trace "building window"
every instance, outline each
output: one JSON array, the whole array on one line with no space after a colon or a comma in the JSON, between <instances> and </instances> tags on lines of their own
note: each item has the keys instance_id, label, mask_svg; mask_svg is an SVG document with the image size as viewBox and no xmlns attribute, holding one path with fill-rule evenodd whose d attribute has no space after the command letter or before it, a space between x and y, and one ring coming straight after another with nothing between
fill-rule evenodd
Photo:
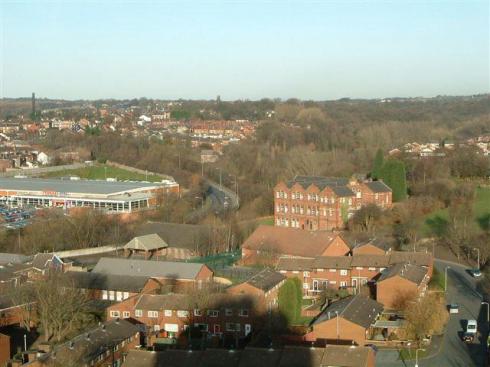
<instances>
[{"instance_id":1,"label":"building window","mask_svg":"<svg viewBox=\"0 0 490 367\"><path fill-rule=\"evenodd\" d=\"M107 300L108 298L108 292L107 290L103 290L102 293L102 298L103 300Z\"/></svg>"},{"instance_id":2,"label":"building window","mask_svg":"<svg viewBox=\"0 0 490 367\"><path fill-rule=\"evenodd\" d=\"M303 285L303 289L309 289L309 284L306 282L304 282Z\"/></svg>"},{"instance_id":3,"label":"building window","mask_svg":"<svg viewBox=\"0 0 490 367\"><path fill-rule=\"evenodd\" d=\"M120 312L118 311L110 311L110 316L114 318L120 317Z\"/></svg>"},{"instance_id":4,"label":"building window","mask_svg":"<svg viewBox=\"0 0 490 367\"><path fill-rule=\"evenodd\" d=\"M199 329L201 331L206 331L207 333L208 329L208 324L199 323L195 323L194 326L195 327Z\"/></svg>"},{"instance_id":5,"label":"building window","mask_svg":"<svg viewBox=\"0 0 490 367\"><path fill-rule=\"evenodd\" d=\"M323 269L317 269L317 272L322 272L325 270Z\"/></svg>"},{"instance_id":6,"label":"building window","mask_svg":"<svg viewBox=\"0 0 490 367\"><path fill-rule=\"evenodd\" d=\"M374 271L377 269L374 267L369 267L368 270L370 271Z\"/></svg>"},{"instance_id":7,"label":"building window","mask_svg":"<svg viewBox=\"0 0 490 367\"><path fill-rule=\"evenodd\" d=\"M124 292L123 295L123 299L125 299L129 298L129 292Z\"/></svg>"},{"instance_id":8,"label":"building window","mask_svg":"<svg viewBox=\"0 0 490 367\"><path fill-rule=\"evenodd\" d=\"M202 316L202 311L199 309L194 309L194 316Z\"/></svg>"},{"instance_id":9,"label":"building window","mask_svg":"<svg viewBox=\"0 0 490 367\"><path fill-rule=\"evenodd\" d=\"M233 314L233 310L228 308L225 310L225 315L228 316L232 316Z\"/></svg>"},{"instance_id":10,"label":"building window","mask_svg":"<svg viewBox=\"0 0 490 367\"><path fill-rule=\"evenodd\" d=\"M343 276L347 276L348 272L346 269L342 269L341 271L340 269L340 275Z\"/></svg>"},{"instance_id":11,"label":"building window","mask_svg":"<svg viewBox=\"0 0 490 367\"><path fill-rule=\"evenodd\" d=\"M182 318L184 317L188 317L189 314L188 311L184 310L178 310L177 312L177 316Z\"/></svg>"},{"instance_id":12,"label":"building window","mask_svg":"<svg viewBox=\"0 0 490 367\"><path fill-rule=\"evenodd\" d=\"M336 272L336 269L329 269L329 272Z\"/></svg>"},{"instance_id":13,"label":"building window","mask_svg":"<svg viewBox=\"0 0 490 367\"><path fill-rule=\"evenodd\" d=\"M172 315L172 310L164 310L164 315L167 317L171 317Z\"/></svg>"},{"instance_id":14,"label":"building window","mask_svg":"<svg viewBox=\"0 0 490 367\"><path fill-rule=\"evenodd\" d=\"M153 326L154 331L156 332L160 331L160 325L156 324Z\"/></svg>"},{"instance_id":15,"label":"building window","mask_svg":"<svg viewBox=\"0 0 490 367\"><path fill-rule=\"evenodd\" d=\"M226 331L232 331L230 332L236 331L240 331L240 324L238 323L226 323Z\"/></svg>"},{"instance_id":16,"label":"building window","mask_svg":"<svg viewBox=\"0 0 490 367\"><path fill-rule=\"evenodd\" d=\"M249 312L248 309L241 309L239 313L239 316L243 317L247 317L249 316Z\"/></svg>"},{"instance_id":17,"label":"building window","mask_svg":"<svg viewBox=\"0 0 490 367\"><path fill-rule=\"evenodd\" d=\"M347 287L347 282L345 281L341 281L340 283L340 287L343 288Z\"/></svg>"},{"instance_id":18,"label":"building window","mask_svg":"<svg viewBox=\"0 0 490 367\"><path fill-rule=\"evenodd\" d=\"M148 311L147 315L148 315L149 318L158 318L158 311Z\"/></svg>"},{"instance_id":19,"label":"building window","mask_svg":"<svg viewBox=\"0 0 490 367\"><path fill-rule=\"evenodd\" d=\"M218 317L219 313L219 311L217 310L208 310L207 313L208 316L211 317Z\"/></svg>"},{"instance_id":20,"label":"building window","mask_svg":"<svg viewBox=\"0 0 490 367\"><path fill-rule=\"evenodd\" d=\"M309 272L308 271L304 271L303 274L304 277L309 277Z\"/></svg>"},{"instance_id":21,"label":"building window","mask_svg":"<svg viewBox=\"0 0 490 367\"><path fill-rule=\"evenodd\" d=\"M143 315L143 311L139 309L136 309L135 312L135 316L138 317L142 317Z\"/></svg>"},{"instance_id":22,"label":"building window","mask_svg":"<svg viewBox=\"0 0 490 367\"><path fill-rule=\"evenodd\" d=\"M123 318L129 318L130 316L130 312L128 311L123 311Z\"/></svg>"},{"instance_id":23,"label":"building window","mask_svg":"<svg viewBox=\"0 0 490 367\"><path fill-rule=\"evenodd\" d=\"M363 267L358 267L360 266L356 267L356 270L363 270Z\"/></svg>"}]
</instances>

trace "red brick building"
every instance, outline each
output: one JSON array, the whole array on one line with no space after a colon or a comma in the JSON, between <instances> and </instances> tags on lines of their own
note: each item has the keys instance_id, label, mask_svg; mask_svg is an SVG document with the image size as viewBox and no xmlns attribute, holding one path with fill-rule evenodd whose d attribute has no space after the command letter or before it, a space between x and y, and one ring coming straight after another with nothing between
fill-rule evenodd
<instances>
[{"instance_id":1,"label":"red brick building","mask_svg":"<svg viewBox=\"0 0 490 367\"><path fill-rule=\"evenodd\" d=\"M280 258L275 269L287 277L298 277L303 283L304 297L315 297L327 288L339 289L344 288L351 289L355 294L359 291L360 287L370 283L374 285L380 280L384 273L390 274L392 266L408 265L422 269L426 275L424 282L428 281L432 275L433 263L433 258L431 254L419 252L406 252L390 251L383 255L372 255L364 254L349 256L303 258ZM394 282L395 286L402 288L402 283ZM383 290L380 297L386 297ZM425 288L421 286L419 294ZM387 285L392 283L388 281Z\"/></svg>"},{"instance_id":2,"label":"red brick building","mask_svg":"<svg viewBox=\"0 0 490 367\"><path fill-rule=\"evenodd\" d=\"M249 236L242 246L242 258L244 262L249 263L261 261L275 264L278 258L282 256L291 257L297 257L334 256L342 256L349 253L350 248L346 241L338 234L327 231L304 231L293 228L288 228L273 226L261 225Z\"/></svg>"},{"instance_id":3,"label":"red brick building","mask_svg":"<svg viewBox=\"0 0 490 367\"><path fill-rule=\"evenodd\" d=\"M221 337L227 335L235 337L244 337L252 331L259 315L256 311L258 309L256 300L251 296L220 293L210 293L205 296L196 297L189 294L170 294L158 295L144 294L130 298L107 308L107 319L113 319L122 318L127 319L132 318L146 325L159 338L164 338L178 340L185 337L185 331L191 327L202 331L209 337Z\"/></svg>"},{"instance_id":4,"label":"red brick building","mask_svg":"<svg viewBox=\"0 0 490 367\"><path fill-rule=\"evenodd\" d=\"M278 298L279 288L283 285L286 280L286 276L268 269L264 269L244 282L231 287L227 289L227 293L238 295L247 295L255 298L257 307L259 309L263 312L264 310L271 311L278 308Z\"/></svg>"},{"instance_id":5,"label":"red brick building","mask_svg":"<svg viewBox=\"0 0 490 367\"><path fill-rule=\"evenodd\" d=\"M343 228L345 223L355 211L368 204L375 204L385 209L392 206L392 193L390 188L381 181L360 181L341 178L297 176L293 179L285 182L279 182L274 189L274 217L276 226L296 228L306 230L329 230Z\"/></svg>"},{"instance_id":6,"label":"red brick building","mask_svg":"<svg viewBox=\"0 0 490 367\"><path fill-rule=\"evenodd\" d=\"M333 303L324 309L320 315L316 318L312 324L312 331L307 338L318 341L322 341L328 344L337 344L354 343L361 346L369 343L370 330L383 310L383 305L367 297L358 294L354 296L350 296L339 301Z\"/></svg>"}]
</instances>

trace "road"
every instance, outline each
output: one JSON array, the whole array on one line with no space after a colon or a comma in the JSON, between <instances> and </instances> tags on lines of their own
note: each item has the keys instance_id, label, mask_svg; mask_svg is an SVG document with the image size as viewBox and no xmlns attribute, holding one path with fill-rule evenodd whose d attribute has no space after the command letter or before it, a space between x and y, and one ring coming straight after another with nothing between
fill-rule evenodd
<instances>
[{"instance_id":1,"label":"road","mask_svg":"<svg viewBox=\"0 0 490 367\"><path fill-rule=\"evenodd\" d=\"M237 195L232 191L223 186L208 180L209 187L206 196L211 199L214 212L221 213L225 212L228 210L234 210L238 209L239 205L239 200Z\"/></svg>"},{"instance_id":2,"label":"road","mask_svg":"<svg viewBox=\"0 0 490 367\"><path fill-rule=\"evenodd\" d=\"M486 361L486 344L482 337L470 345L463 344L461 337L467 319L478 319L478 328L485 336L488 331L487 314L486 306L481 304L482 297L476 290L477 280L471 277L466 271L466 267L455 263L439 260L435 260L435 266L442 274L447 266L451 267L447 270L448 276L448 288L446 298L448 303L456 303L460 305L460 309L459 314L451 314L445 333L442 339L439 351L432 351L436 355L419 361L419 367L480 367L487 366ZM376 366L386 367L407 366L414 366L416 361L401 361L397 360L397 351L392 351L380 350L377 355Z\"/></svg>"}]
</instances>

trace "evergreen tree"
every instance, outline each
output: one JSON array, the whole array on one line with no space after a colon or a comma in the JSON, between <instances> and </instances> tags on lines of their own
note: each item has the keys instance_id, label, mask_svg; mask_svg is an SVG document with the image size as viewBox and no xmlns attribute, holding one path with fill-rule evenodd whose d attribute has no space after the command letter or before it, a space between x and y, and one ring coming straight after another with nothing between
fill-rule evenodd
<instances>
[{"instance_id":1,"label":"evergreen tree","mask_svg":"<svg viewBox=\"0 0 490 367\"><path fill-rule=\"evenodd\" d=\"M377 150L376 155L374 158L373 169L371 173L371 177L375 180L379 180L381 173L382 168L383 170L384 157L383 152L381 148Z\"/></svg>"},{"instance_id":2,"label":"evergreen tree","mask_svg":"<svg viewBox=\"0 0 490 367\"><path fill-rule=\"evenodd\" d=\"M405 165L402 161L391 159L385 162L382 167L380 177L384 182L387 185L392 189L393 197L394 202L405 200L407 196L407 191L406 172Z\"/></svg>"}]
</instances>

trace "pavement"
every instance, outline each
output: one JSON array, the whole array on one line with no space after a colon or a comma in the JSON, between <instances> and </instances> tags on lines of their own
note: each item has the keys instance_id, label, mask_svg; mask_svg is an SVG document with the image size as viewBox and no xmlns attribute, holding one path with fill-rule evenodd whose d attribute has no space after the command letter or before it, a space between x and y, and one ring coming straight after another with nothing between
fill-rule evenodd
<instances>
[{"instance_id":1,"label":"pavement","mask_svg":"<svg viewBox=\"0 0 490 367\"><path fill-rule=\"evenodd\" d=\"M453 262L436 260L434 265L442 274L449 265L447 272L448 276L448 287L446 295L447 303L457 303L460 307L459 314L451 314L444 335L439 338L435 337L428 351L428 357L419 360L418 367L482 367L487 366L486 345L486 336L488 332L487 312L486 305L481 305L482 297L477 291L478 280L470 276L467 272L467 267ZM400 366L411 367L415 366L415 360L405 361L398 360L398 352L394 350L378 350L375 366L386 367L396 367ZM462 341L461 337L468 319L477 319L481 337L472 344L467 345Z\"/></svg>"}]
</instances>

